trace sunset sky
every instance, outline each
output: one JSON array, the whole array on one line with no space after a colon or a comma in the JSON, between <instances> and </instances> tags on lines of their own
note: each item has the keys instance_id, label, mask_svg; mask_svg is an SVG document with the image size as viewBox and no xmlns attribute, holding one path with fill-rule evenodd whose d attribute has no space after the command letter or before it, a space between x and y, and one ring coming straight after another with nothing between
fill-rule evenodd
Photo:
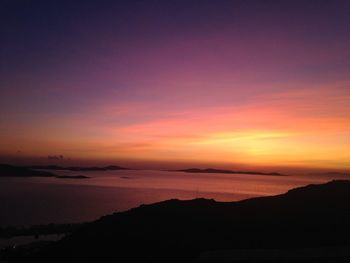
<instances>
[{"instance_id":1,"label":"sunset sky","mask_svg":"<svg viewBox=\"0 0 350 263\"><path fill-rule=\"evenodd\" d=\"M144 162L216 163L234 168L238 165L307 167L350 170L350 1L140 1L33 1L5 0L0 3L0 112L0 154L2 159L45 158L49 155L62 155L73 160L106 160L118 163L129 160Z\"/></svg>"}]
</instances>

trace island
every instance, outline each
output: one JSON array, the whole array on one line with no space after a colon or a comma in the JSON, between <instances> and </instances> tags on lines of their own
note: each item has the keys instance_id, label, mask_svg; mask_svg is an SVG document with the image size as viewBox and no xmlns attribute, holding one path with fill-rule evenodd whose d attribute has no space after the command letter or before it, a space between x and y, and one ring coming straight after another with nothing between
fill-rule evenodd
<instances>
[{"instance_id":1,"label":"island","mask_svg":"<svg viewBox=\"0 0 350 263\"><path fill-rule=\"evenodd\" d=\"M86 179L90 178L90 177L82 175L57 175L51 172L33 169L26 167L15 166L6 164L0 164L0 177L52 177L60 179Z\"/></svg>"},{"instance_id":2,"label":"island","mask_svg":"<svg viewBox=\"0 0 350 263\"><path fill-rule=\"evenodd\" d=\"M190 173L214 173L233 174L246 174L259 175L278 176L285 176L285 175L280 173L274 172L267 172L249 171L242 171L226 170L211 168L202 169L196 168L188 168L190 169L172 170L168 170L170 171L174 171Z\"/></svg>"},{"instance_id":3,"label":"island","mask_svg":"<svg viewBox=\"0 0 350 263\"><path fill-rule=\"evenodd\" d=\"M75 175L77 176L73 175L63 175L59 176L56 176L56 178L63 179L89 179L90 177L82 175Z\"/></svg>"},{"instance_id":4,"label":"island","mask_svg":"<svg viewBox=\"0 0 350 263\"><path fill-rule=\"evenodd\" d=\"M26 167L22 167L5 164L0 164L0 177L54 177L58 176L53 173L46 171L40 171L32 169Z\"/></svg>"},{"instance_id":5,"label":"island","mask_svg":"<svg viewBox=\"0 0 350 263\"><path fill-rule=\"evenodd\" d=\"M70 167L66 167L54 165L33 165L31 166L25 166L25 168L33 169L48 170L59 170L78 171L104 171L123 170L129 170L129 168L122 167L120 166L112 165L101 167L94 166L88 167L74 166Z\"/></svg>"},{"instance_id":6,"label":"island","mask_svg":"<svg viewBox=\"0 0 350 263\"><path fill-rule=\"evenodd\" d=\"M334 176L338 177L336 176L343 177L350 177L350 172L325 172L323 173L312 173L309 175L313 175L328 176L333 176L334 178Z\"/></svg>"},{"instance_id":7,"label":"island","mask_svg":"<svg viewBox=\"0 0 350 263\"><path fill-rule=\"evenodd\" d=\"M255 198L234 202L220 202L210 199L179 200L174 199L148 205L142 205L134 209L105 216L95 221L74 229L61 240L38 246L34 245L10 248L1 252L0 259L10 262L243 262L247 263L258 262L350 262L350 180L337 180L323 184L306 186L293 189L284 194L273 196Z\"/></svg>"}]
</instances>

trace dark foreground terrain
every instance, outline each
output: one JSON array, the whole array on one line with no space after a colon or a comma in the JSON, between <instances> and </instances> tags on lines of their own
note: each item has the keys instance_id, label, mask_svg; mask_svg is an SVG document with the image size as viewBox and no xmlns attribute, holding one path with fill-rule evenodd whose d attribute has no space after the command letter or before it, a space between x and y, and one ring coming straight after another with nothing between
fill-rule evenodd
<instances>
[{"instance_id":1,"label":"dark foreground terrain","mask_svg":"<svg viewBox=\"0 0 350 263\"><path fill-rule=\"evenodd\" d=\"M3 257L11 262L203 262L229 261L234 262L350 262L350 181L340 180L321 185L311 185L291 190L285 194L269 197L257 198L236 202L217 202L213 200L199 199L185 201L171 200L149 205L144 205L128 211L106 216L94 222L85 225L59 241L44 245L8 250L3 252Z\"/></svg>"}]
</instances>

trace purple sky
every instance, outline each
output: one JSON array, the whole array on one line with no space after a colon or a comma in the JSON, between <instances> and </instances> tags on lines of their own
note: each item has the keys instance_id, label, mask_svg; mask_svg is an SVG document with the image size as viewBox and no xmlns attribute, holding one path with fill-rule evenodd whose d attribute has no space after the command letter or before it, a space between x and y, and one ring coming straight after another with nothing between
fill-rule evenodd
<instances>
[{"instance_id":1,"label":"purple sky","mask_svg":"<svg viewBox=\"0 0 350 263\"><path fill-rule=\"evenodd\" d=\"M74 158L164 160L259 164L283 163L287 165L350 168L350 157L343 148L349 146L350 46L350 1L17 1L1 1L0 100L1 156L43 156L60 154Z\"/></svg>"}]
</instances>

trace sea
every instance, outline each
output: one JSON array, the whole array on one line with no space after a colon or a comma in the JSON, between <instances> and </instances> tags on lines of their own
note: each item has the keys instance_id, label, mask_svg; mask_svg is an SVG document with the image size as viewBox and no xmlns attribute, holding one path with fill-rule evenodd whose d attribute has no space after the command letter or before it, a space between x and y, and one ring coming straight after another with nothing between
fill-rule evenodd
<instances>
[{"instance_id":1,"label":"sea","mask_svg":"<svg viewBox=\"0 0 350 263\"><path fill-rule=\"evenodd\" d=\"M0 177L0 227L11 226L27 226L54 223L74 223L87 222L98 219L102 216L134 208L144 204L149 204L170 199L184 199L205 198L228 202L257 197L282 194L293 188L311 184L319 184L335 179L350 179L340 175L301 175L273 176L245 174L197 173L192 173L152 170L118 170L116 171L86 171L82 172L64 171L50 171L60 175L68 175L72 176L83 175L91 178L85 179L78 179L34 177L27 178L15 177Z\"/></svg>"}]
</instances>

